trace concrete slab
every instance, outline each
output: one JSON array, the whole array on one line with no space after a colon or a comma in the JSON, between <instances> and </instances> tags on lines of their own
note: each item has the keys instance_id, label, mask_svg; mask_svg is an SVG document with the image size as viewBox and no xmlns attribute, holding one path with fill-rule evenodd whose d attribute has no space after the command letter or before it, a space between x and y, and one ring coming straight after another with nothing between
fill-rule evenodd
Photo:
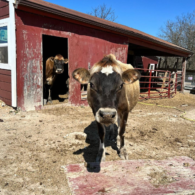
<instances>
[{"instance_id":1,"label":"concrete slab","mask_svg":"<svg viewBox=\"0 0 195 195\"><path fill-rule=\"evenodd\" d=\"M70 189L72 194L77 195L105 194L108 195L148 195L171 194L178 194L187 195L195 193L195 161L188 157L180 156L182 157L176 157L164 160L139 160L117 161L112 161L104 162L100 164L96 163L80 164L73 164L65 166L65 170L69 184Z\"/></svg>"}]
</instances>

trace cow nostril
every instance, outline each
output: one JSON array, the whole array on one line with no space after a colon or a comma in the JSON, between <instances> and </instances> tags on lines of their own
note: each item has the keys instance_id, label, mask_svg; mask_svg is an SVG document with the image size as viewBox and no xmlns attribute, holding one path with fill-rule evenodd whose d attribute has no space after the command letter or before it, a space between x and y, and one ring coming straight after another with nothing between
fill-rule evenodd
<instances>
[{"instance_id":1,"label":"cow nostril","mask_svg":"<svg viewBox=\"0 0 195 195\"><path fill-rule=\"evenodd\" d=\"M108 118L112 119L110 118L115 118L116 114L116 112L111 112L99 111L99 115L100 117L110 119Z\"/></svg>"},{"instance_id":2,"label":"cow nostril","mask_svg":"<svg viewBox=\"0 0 195 195\"><path fill-rule=\"evenodd\" d=\"M100 111L99 114L102 118L104 117L103 112Z\"/></svg>"},{"instance_id":3,"label":"cow nostril","mask_svg":"<svg viewBox=\"0 0 195 195\"><path fill-rule=\"evenodd\" d=\"M113 115L110 117L114 118L116 116L116 112L111 114Z\"/></svg>"}]
</instances>

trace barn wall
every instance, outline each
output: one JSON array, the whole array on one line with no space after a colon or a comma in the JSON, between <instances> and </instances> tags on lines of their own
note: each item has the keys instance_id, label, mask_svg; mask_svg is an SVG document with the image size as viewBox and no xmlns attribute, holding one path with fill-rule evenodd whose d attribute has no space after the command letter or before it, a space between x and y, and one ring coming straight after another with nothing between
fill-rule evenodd
<instances>
[{"instance_id":1,"label":"barn wall","mask_svg":"<svg viewBox=\"0 0 195 195\"><path fill-rule=\"evenodd\" d=\"M117 58L123 62L126 62L128 49L128 38L99 30L50 18L41 16L18 10L16 10L16 25L17 55L17 92L18 106L23 110L41 109L42 103L42 84L42 74L43 70L42 63L42 34L68 38L69 77L73 71L73 70L79 67L83 67L88 69L88 65L92 66L96 62L100 60L105 55L111 53L115 54ZM75 105L87 104L87 101L81 101L80 84L71 78L69 102Z\"/></svg>"},{"instance_id":2,"label":"barn wall","mask_svg":"<svg viewBox=\"0 0 195 195\"><path fill-rule=\"evenodd\" d=\"M9 2L2 0L0 2L0 19L8 18L9 16Z\"/></svg>"},{"instance_id":3,"label":"barn wall","mask_svg":"<svg viewBox=\"0 0 195 195\"><path fill-rule=\"evenodd\" d=\"M149 68L149 64L158 64L158 58L154 56L149 56L145 57L147 56L142 56L142 60L144 69L148 69Z\"/></svg>"},{"instance_id":4,"label":"barn wall","mask_svg":"<svg viewBox=\"0 0 195 195\"><path fill-rule=\"evenodd\" d=\"M6 103L6 104L11 106L11 72L10 70L6 70L0 69L0 99Z\"/></svg>"}]
</instances>

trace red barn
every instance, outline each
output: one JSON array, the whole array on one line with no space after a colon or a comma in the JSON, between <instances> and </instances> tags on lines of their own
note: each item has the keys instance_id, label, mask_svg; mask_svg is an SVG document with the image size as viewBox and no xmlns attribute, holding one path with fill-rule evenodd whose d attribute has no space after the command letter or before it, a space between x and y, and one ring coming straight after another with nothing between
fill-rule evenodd
<instances>
[{"instance_id":1,"label":"red barn","mask_svg":"<svg viewBox=\"0 0 195 195\"><path fill-rule=\"evenodd\" d=\"M180 47L137 30L115 23L72 10L40 0L22 0L18 1L12 0L1 0L0 3L0 91L0 98L7 104L22 110L28 110L41 109L43 105L43 78L46 59L59 53L70 60L64 78L70 77L69 102L75 105L83 104L87 104L86 100L81 100L81 88L79 84L72 80L71 75L72 71L79 67L89 68L97 61L107 54L112 53L116 55L117 59L125 63L130 62L131 63L136 56L176 56L183 57L184 60L192 55L192 52Z\"/></svg>"},{"instance_id":2,"label":"red barn","mask_svg":"<svg viewBox=\"0 0 195 195\"><path fill-rule=\"evenodd\" d=\"M138 56L135 58L134 65L133 63L134 67L139 68L141 68L145 70L145 71L150 68L150 64L155 64L156 67L158 63L158 58L155 56Z\"/></svg>"}]
</instances>

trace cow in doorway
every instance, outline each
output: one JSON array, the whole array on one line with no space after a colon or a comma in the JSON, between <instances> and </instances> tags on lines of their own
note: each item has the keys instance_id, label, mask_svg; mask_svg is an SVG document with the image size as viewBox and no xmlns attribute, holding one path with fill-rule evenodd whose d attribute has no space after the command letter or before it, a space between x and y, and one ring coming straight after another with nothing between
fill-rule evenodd
<instances>
[{"instance_id":1,"label":"cow in doorway","mask_svg":"<svg viewBox=\"0 0 195 195\"><path fill-rule=\"evenodd\" d=\"M118 133L120 141L118 151L119 156L123 159L128 159L128 155L125 147L124 138L125 128L129 112L134 108L139 98L140 90L139 81L140 77L140 73L136 70L129 64L125 64L117 60L113 54L111 54L106 56L92 67L90 71L83 68L79 68L73 71L72 76L76 80L82 84L87 84L88 82L87 95L88 103L92 109L98 128L98 132L100 140L99 150L95 161L105 161L105 150L104 145L105 133L105 126L117 124L118 126Z\"/></svg>"},{"instance_id":2,"label":"cow in doorway","mask_svg":"<svg viewBox=\"0 0 195 195\"><path fill-rule=\"evenodd\" d=\"M45 79L44 84L49 86L49 92L48 99L46 99L50 102L52 102L51 94L52 92L52 88L55 80L57 76L58 75L63 73L64 72L64 68L65 64L69 63L68 62L68 59L63 59L65 58L61 55L59 54L54 57L49 57L46 62L45 77Z\"/></svg>"}]
</instances>

